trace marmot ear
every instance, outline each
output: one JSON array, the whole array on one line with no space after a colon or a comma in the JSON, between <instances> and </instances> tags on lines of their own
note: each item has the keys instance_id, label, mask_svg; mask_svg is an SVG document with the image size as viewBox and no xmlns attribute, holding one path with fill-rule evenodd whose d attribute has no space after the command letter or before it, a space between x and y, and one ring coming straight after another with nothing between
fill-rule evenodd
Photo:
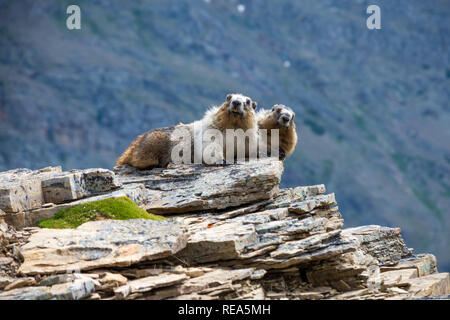
<instances>
[{"instance_id":1,"label":"marmot ear","mask_svg":"<svg viewBox=\"0 0 450 320\"><path fill-rule=\"evenodd\" d=\"M271 111L275 111L275 110L278 106L278 104L276 104L272 107Z\"/></svg>"},{"instance_id":2,"label":"marmot ear","mask_svg":"<svg viewBox=\"0 0 450 320\"><path fill-rule=\"evenodd\" d=\"M228 94L226 97L226 101L230 101L232 97L232 94Z\"/></svg>"},{"instance_id":3,"label":"marmot ear","mask_svg":"<svg viewBox=\"0 0 450 320\"><path fill-rule=\"evenodd\" d=\"M257 106L258 105L256 101L253 101L252 104L253 109L256 110Z\"/></svg>"}]
</instances>

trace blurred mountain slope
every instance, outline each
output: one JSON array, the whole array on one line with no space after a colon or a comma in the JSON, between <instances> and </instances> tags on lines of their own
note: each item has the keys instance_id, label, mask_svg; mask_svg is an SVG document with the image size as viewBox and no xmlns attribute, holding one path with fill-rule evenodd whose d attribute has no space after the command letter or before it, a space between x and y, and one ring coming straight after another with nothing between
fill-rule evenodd
<instances>
[{"instance_id":1,"label":"blurred mountain slope","mask_svg":"<svg viewBox=\"0 0 450 320\"><path fill-rule=\"evenodd\" d=\"M300 139L295 154L287 160L283 182L284 186L324 183L336 194L347 225L377 224L402 227L407 243L419 251L436 253L442 270L450 270L450 212L450 45L449 2L445 0L352 1L344 0L269 1L167 0L143 1L76 1L82 12L82 30L68 31L65 25L67 7L72 1L0 1L0 170L22 167L36 168L62 164L65 168L112 167L116 159L135 136L152 128L199 119L208 106L221 103L228 92L241 92L257 100L262 107L269 108L275 103L287 104L295 110ZM382 11L382 29L371 31L366 28L366 9L369 4L379 4ZM240 3L246 7L242 13L237 8Z\"/></svg>"}]
</instances>

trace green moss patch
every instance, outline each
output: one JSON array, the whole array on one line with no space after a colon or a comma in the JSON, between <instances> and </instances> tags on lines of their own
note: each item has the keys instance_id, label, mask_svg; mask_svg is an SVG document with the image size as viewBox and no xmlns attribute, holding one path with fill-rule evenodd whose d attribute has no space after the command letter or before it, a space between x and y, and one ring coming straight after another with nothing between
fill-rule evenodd
<instances>
[{"instance_id":1,"label":"green moss patch","mask_svg":"<svg viewBox=\"0 0 450 320\"><path fill-rule=\"evenodd\" d=\"M80 205L59 211L53 218L42 220L38 222L38 226L45 228L61 229L70 228L75 228L86 222L90 221L108 219L122 220L135 219L147 219L161 221L166 219L164 217L148 213L127 197L122 197L118 198L114 198L101 200Z\"/></svg>"}]
</instances>

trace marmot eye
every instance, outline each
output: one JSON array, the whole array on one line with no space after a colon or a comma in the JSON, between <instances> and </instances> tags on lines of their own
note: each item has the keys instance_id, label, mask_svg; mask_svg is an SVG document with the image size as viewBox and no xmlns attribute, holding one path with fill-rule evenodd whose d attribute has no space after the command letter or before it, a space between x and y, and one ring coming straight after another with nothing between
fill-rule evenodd
<instances>
[{"instance_id":1,"label":"marmot eye","mask_svg":"<svg viewBox=\"0 0 450 320\"><path fill-rule=\"evenodd\" d=\"M250 105L250 99L247 99L246 102L247 105Z\"/></svg>"}]
</instances>

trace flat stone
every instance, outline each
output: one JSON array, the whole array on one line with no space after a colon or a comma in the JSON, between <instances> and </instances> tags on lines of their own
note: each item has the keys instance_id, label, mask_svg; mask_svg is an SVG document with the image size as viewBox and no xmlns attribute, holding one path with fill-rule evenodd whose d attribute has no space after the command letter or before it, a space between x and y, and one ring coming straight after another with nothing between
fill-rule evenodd
<instances>
[{"instance_id":1,"label":"flat stone","mask_svg":"<svg viewBox=\"0 0 450 320\"><path fill-rule=\"evenodd\" d=\"M156 288L170 286L174 284L181 282L189 278L184 274L170 274L164 275L152 276L135 280L130 281L127 285L120 287L114 290L115 296L119 299L123 299L127 297L132 294L148 292Z\"/></svg>"},{"instance_id":2,"label":"flat stone","mask_svg":"<svg viewBox=\"0 0 450 320\"><path fill-rule=\"evenodd\" d=\"M126 277L135 279L136 278L143 278L145 277L158 275L164 273L165 271L164 269L160 268L150 267L152 268L142 268L144 269L138 268L128 268L121 271L121 274Z\"/></svg>"},{"instance_id":3,"label":"flat stone","mask_svg":"<svg viewBox=\"0 0 450 320\"><path fill-rule=\"evenodd\" d=\"M319 195L309 198L307 198L301 201L292 201L289 205L289 211L300 214L308 212L313 210L317 208L335 205L337 204L336 202L334 193L324 195Z\"/></svg>"},{"instance_id":4,"label":"flat stone","mask_svg":"<svg viewBox=\"0 0 450 320\"><path fill-rule=\"evenodd\" d=\"M51 289L50 287L40 286L42 287L29 287L21 288L3 292L0 292L0 300L48 300L52 298Z\"/></svg>"},{"instance_id":5,"label":"flat stone","mask_svg":"<svg viewBox=\"0 0 450 320\"><path fill-rule=\"evenodd\" d=\"M184 298L190 298L193 293L197 299L209 299L213 296L220 293L233 291L233 286L237 290L239 286L232 284L236 281L240 281L246 279L250 279L255 270L254 268L237 269L235 270L218 268L210 272L205 273L204 275L186 280L176 285L156 290L145 296L145 299L165 299L173 297Z\"/></svg>"},{"instance_id":6,"label":"flat stone","mask_svg":"<svg viewBox=\"0 0 450 320\"><path fill-rule=\"evenodd\" d=\"M69 172L65 172L41 179L43 195L45 203L53 203L57 204L103 193L119 188L120 186L113 172L105 169L89 169L85 170L73 170Z\"/></svg>"},{"instance_id":7,"label":"flat stone","mask_svg":"<svg viewBox=\"0 0 450 320\"><path fill-rule=\"evenodd\" d=\"M160 214L172 214L215 209L225 209L272 198L277 192L283 170L282 162L264 159L250 161L245 164L240 164L220 166L184 165L171 165L165 170L158 169L142 171L126 168L128 174L123 174L123 168L116 168L119 182L124 184L131 183L143 183L147 189L145 208L150 212Z\"/></svg>"},{"instance_id":8,"label":"flat stone","mask_svg":"<svg viewBox=\"0 0 450 320\"><path fill-rule=\"evenodd\" d=\"M50 292L52 296L52 299L61 300L79 300L88 296L94 292L95 288L95 282L91 279L87 278L85 279L77 279L72 282L69 282L61 284L57 284L52 286Z\"/></svg>"},{"instance_id":9,"label":"flat stone","mask_svg":"<svg viewBox=\"0 0 450 320\"><path fill-rule=\"evenodd\" d=\"M18 169L2 172L0 172L0 209L8 213L32 209L44 205L44 200L41 185L41 179L61 172L61 167L49 167L40 170Z\"/></svg>"},{"instance_id":10,"label":"flat stone","mask_svg":"<svg viewBox=\"0 0 450 320\"><path fill-rule=\"evenodd\" d=\"M308 197L312 197L318 195L323 194L327 191L325 187L322 183L321 185L309 186L304 186L292 188L280 189L280 192L274 197L274 201L265 208L269 209L280 208L285 208L289 207L290 203L293 201L300 202L304 200Z\"/></svg>"},{"instance_id":11,"label":"flat stone","mask_svg":"<svg viewBox=\"0 0 450 320\"><path fill-rule=\"evenodd\" d=\"M181 266L177 266L171 271L178 274L182 274L183 273L192 278L200 276L208 272L212 271L212 269L211 268L201 267L189 267L185 268Z\"/></svg>"},{"instance_id":12,"label":"flat stone","mask_svg":"<svg viewBox=\"0 0 450 320\"><path fill-rule=\"evenodd\" d=\"M6 212L17 212L42 206L44 202L43 198L42 191L39 180L35 179L34 180L20 181L8 183L3 182L0 186L0 207Z\"/></svg>"},{"instance_id":13,"label":"flat stone","mask_svg":"<svg viewBox=\"0 0 450 320\"><path fill-rule=\"evenodd\" d=\"M30 286L31 286L37 283L33 277L27 277L25 278L19 278L10 284L5 287L4 290L7 291L14 289Z\"/></svg>"},{"instance_id":14,"label":"flat stone","mask_svg":"<svg viewBox=\"0 0 450 320\"><path fill-rule=\"evenodd\" d=\"M400 233L401 232L400 228L392 228L373 225L364 226L344 229L342 232L343 237L359 243L362 249L377 259L381 265L392 265L398 263L403 258L412 256L411 251L406 246Z\"/></svg>"},{"instance_id":15,"label":"flat stone","mask_svg":"<svg viewBox=\"0 0 450 320\"><path fill-rule=\"evenodd\" d=\"M3 292L0 292L0 300L76 300L84 298L88 296L94 292L94 281L91 279L85 278L87 279L77 279L72 282L54 285L50 287L45 286L29 287L21 288Z\"/></svg>"},{"instance_id":16,"label":"flat stone","mask_svg":"<svg viewBox=\"0 0 450 320\"><path fill-rule=\"evenodd\" d=\"M437 273L437 260L435 256L431 254L419 254L412 257L403 259L398 262L398 264L386 266L381 266L381 271L386 271L406 269L414 268L417 272L417 275L420 277L431 274Z\"/></svg>"},{"instance_id":17,"label":"flat stone","mask_svg":"<svg viewBox=\"0 0 450 320\"><path fill-rule=\"evenodd\" d=\"M438 296L450 294L450 278L449 273L437 273L417 278L411 279L408 282L410 283L410 287L408 290L413 296L417 298L426 297Z\"/></svg>"},{"instance_id":18,"label":"flat stone","mask_svg":"<svg viewBox=\"0 0 450 320\"><path fill-rule=\"evenodd\" d=\"M408 291L405 290L397 287L392 287L387 289L387 292L397 294L395 295L399 295L408 294Z\"/></svg>"},{"instance_id":19,"label":"flat stone","mask_svg":"<svg viewBox=\"0 0 450 320\"><path fill-rule=\"evenodd\" d=\"M410 286L409 279L417 278L418 277L418 273L416 269L400 269L402 270L397 270L382 272L380 275L383 287L401 287Z\"/></svg>"},{"instance_id":20,"label":"flat stone","mask_svg":"<svg viewBox=\"0 0 450 320\"><path fill-rule=\"evenodd\" d=\"M201 291L208 288L213 288L221 285L228 284L232 285L232 282L245 279L250 278L255 270L254 268L245 268L247 269L227 270L215 270L206 274L202 276L190 279L186 281L181 285L179 290L180 294L187 294Z\"/></svg>"},{"instance_id":21,"label":"flat stone","mask_svg":"<svg viewBox=\"0 0 450 320\"><path fill-rule=\"evenodd\" d=\"M69 274L65 274L51 275L46 277L37 283L37 286L52 286L56 284L60 284L64 283L71 282L77 279L86 279L86 276L84 275L79 274L75 273L67 273Z\"/></svg>"},{"instance_id":22,"label":"flat stone","mask_svg":"<svg viewBox=\"0 0 450 320\"><path fill-rule=\"evenodd\" d=\"M258 224L267 223L271 221L275 221L284 219L288 216L289 212L287 208L278 208L274 209L259 211L255 213L251 213L240 216L230 219L230 221L239 221L245 224ZM222 220L221 216L218 217Z\"/></svg>"},{"instance_id":23,"label":"flat stone","mask_svg":"<svg viewBox=\"0 0 450 320\"><path fill-rule=\"evenodd\" d=\"M308 234L316 232L323 230L327 220L323 218L310 218L312 217L300 220L296 219L288 219L277 221L273 221L261 224L256 226L256 231L261 234L264 233L276 233L280 235L289 235L304 234Z\"/></svg>"},{"instance_id":24,"label":"flat stone","mask_svg":"<svg viewBox=\"0 0 450 320\"><path fill-rule=\"evenodd\" d=\"M280 245L278 248L270 253L270 257L277 259L283 259L288 258L299 255L326 247L328 245L326 241L338 236L341 230L336 230L331 232L316 235L305 238L301 240L295 241L289 241Z\"/></svg>"},{"instance_id":25,"label":"flat stone","mask_svg":"<svg viewBox=\"0 0 450 320\"><path fill-rule=\"evenodd\" d=\"M125 221L113 220L94 221L86 223L75 229L43 229L31 236L28 243L22 247L24 261L19 270L24 274L35 274L64 273L71 270L85 270L103 267L122 266L129 266L141 261L163 258L172 255L185 247L187 238L180 226L168 221L155 221L142 219L126 220Z\"/></svg>"},{"instance_id":26,"label":"flat stone","mask_svg":"<svg viewBox=\"0 0 450 320\"><path fill-rule=\"evenodd\" d=\"M305 252L301 254L283 259L278 259L270 257L257 257L248 261L249 265L267 270L272 269L286 269L295 265L308 264L317 261L330 259L348 252L354 251L357 249L357 245L353 243L345 241L339 238L329 242L327 246L323 246L323 248L309 252Z\"/></svg>"},{"instance_id":27,"label":"flat stone","mask_svg":"<svg viewBox=\"0 0 450 320\"><path fill-rule=\"evenodd\" d=\"M370 255L364 252L358 245L358 243L352 243L354 246L354 250L346 252L340 255L323 260L314 262L308 269L306 273L307 278L310 283L315 286L330 286L339 291L343 291L359 289L366 287L378 290L381 284L381 280L379 274L379 270L378 261Z\"/></svg>"},{"instance_id":28,"label":"flat stone","mask_svg":"<svg viewBox=\"0 0 450 320\"><path fill-rule=\"evenodd\" d=\"M227 223L222 225L214 226L210 228L206 227L204 230L198 231L189 237L186 247L177 255L180 259L185 260L191 263L195 262L200 263L222 260L236 259L246 246L257 239L257 234L253 225L246 225L236 222L234 223Z\"/></svg>"},{"instance_id":29,"label":"flat stone","mask_svg":"<svg viewBox=\"0 0 450 320\"><path fill-rule=\"evenodd\" d=\"M265 199L267 200L260 201L253 204L243 206L233 210L224 212L225 213L216 214L215 217L220 220L224 220L251 213L259 211L267 205L271 203L274 199ZM279 210L278 208L274 210Z\"/></svg>"}]
</instances>

